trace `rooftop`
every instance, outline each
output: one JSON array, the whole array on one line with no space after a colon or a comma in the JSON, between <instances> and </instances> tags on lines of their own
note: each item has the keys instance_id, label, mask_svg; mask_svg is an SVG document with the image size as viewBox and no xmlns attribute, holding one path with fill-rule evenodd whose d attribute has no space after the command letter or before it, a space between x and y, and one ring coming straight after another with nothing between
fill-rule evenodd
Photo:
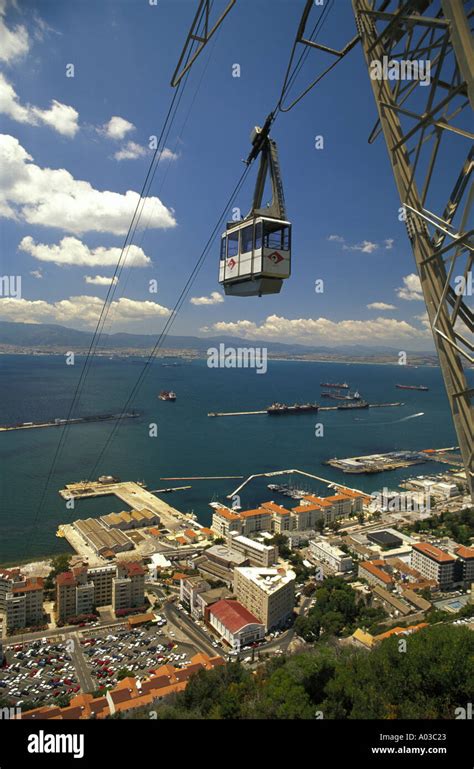
<instances>
[{"instance_id":1,"label":"rooftop","mask_svg":"<svg viewBox=\"0 0 474 769\"><path fill-rule=\"evenodd\" d=\"M210 613L214 616L233 634L239 631L250 624L262 624L255 616L236 600L222 599L211 606Z\"/></svg>"},{"instance_id":2,"label":"rooftop","mask_svg":"<svg viewBox=\"0 0 474 769\"><path fill-rule=\"evenodd\" d=\"M433 560L439 563L450 563L455 561L455 558L436 547L428 543L422 542L413 544L413 549L427 556Z\"/></svg>"},{"instance_id":3,"label":"rooftop","mask_svg":"<svg viewBox=\"0 0 474 769\"><path fill-rule=\"evenodd\" d=\"M268 594L274 593L283 586L296 579L296 575L292 570L288 570L273 568L245 567L238 567L235 571L240 573L249 580L251 581Z\"/></svg>"}]
</instances>

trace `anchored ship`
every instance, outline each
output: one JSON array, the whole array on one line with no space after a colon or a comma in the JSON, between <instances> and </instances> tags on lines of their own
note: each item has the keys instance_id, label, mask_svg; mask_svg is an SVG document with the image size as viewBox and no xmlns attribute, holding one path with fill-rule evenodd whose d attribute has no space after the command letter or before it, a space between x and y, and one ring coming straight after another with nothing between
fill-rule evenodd
<instances>
[{"instance_id":1,"label":"anchored ship","mask_svg":"<svg viewBox=\"0 0 474 769\"><path fill-rule=\"evenodd\" d=\"M167 401L175 401L176 399L176 395L174 391L167 391L165 390L160 392L159 396L158 396L160 400Z\"/></svg>"},{"instance_id":2,"label":"anchored ship","mask_svg":"<svg viewBox=\"0 0 474 769\"><path fill-rule=\"evenodd\" d=\"M321 382L320 385L322 387L326 387L342 389L349 389L349 384L345 382L343 383L337 383Z\"/></svg>"},{"instance_id":3,"label":"anchored ship","mask_svg":"<svg viewBox=\"0 0 474 769\"><path fill-rule=\"evenodd\" d=\"M427 391L430 389L426 386L422 385L409 385L395 384L396 388L400 389L409 390L423 391Z\"/></svg>"},{"instance_id":4,"label":"anchored ship","mask_svg":"<svg viewBox=\"0 0 474 769\"><path fill-rule=\"evenodd\" d=\"M354 409L363 409L369 407L369 403L363 400L357 400L359 401L350 402L338 405L337 409L341 410Z\"/></svg>"},{"instance_id":5,"label":"anchored ship","mask_svg":"<svg viewBox=\"0 0 474 769\"><path fill-rule=\"evenodd\" d=\"M330 398L330 399L351 401L354 400L358 400L361 398L360 393L356 391L352 393L344 394L339 391L334 393L332 392L322 392L320 397Z\"/></svg>"},{"instance_id":6,"label":"anchored ship","mask_svg":"<svg viewBox=\"0 0 474 769\"><path fill-rule=\"evenodd\" d=\"M272 415L295 414L317 412L319 408L319 405L314 403L298 404L296 403L290 406L286 404L276 402L267 408L267 414Z\"/></svg>"}]
</instances>

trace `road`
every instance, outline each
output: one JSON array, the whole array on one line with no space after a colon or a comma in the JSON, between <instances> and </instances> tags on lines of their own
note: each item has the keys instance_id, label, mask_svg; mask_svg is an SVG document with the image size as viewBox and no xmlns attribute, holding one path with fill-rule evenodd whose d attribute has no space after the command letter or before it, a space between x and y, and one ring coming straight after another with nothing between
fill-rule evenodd
<instances>
[{"instance_id":1,"label":"road","mask_svg":"<svg viewBox=\"0 0 474 769\"><path fill-rule=\"evenodd\" d=\"M92 692L98 687L94 683L81 647L79 633L71 634L71 637L74 641L74 649L71 653L71 657L74 665L81 689L81 693Z\"/></svg>"},{"instance_id":2,"label":"road","mask_svg":"<svg viewBox=\"0 0 474 769\"><path fill-rule=\"evenodd\" d=\"M163 612L167 619L169 624L175 627L187 636L196 646L199 650L211 656L215 656L220 653L223 649L213 647L211 642L205 632L182 611L178 609L173 603L167 603L163 608Z\"/></svg>"}]
</instances>

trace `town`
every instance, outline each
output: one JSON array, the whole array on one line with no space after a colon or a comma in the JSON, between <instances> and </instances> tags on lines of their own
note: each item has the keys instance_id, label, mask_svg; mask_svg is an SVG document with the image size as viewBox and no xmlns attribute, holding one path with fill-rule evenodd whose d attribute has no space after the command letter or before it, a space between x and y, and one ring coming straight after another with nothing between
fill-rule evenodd
<instances>
[{"instance_id":1,"label":"town","mask_svg":"<svg viewBox=\"0 0 474 769\"><path fill-rule=\"evenodd\" d=\"M15 718L105 718L120 713L122 717L145 711L184 690L194 673L238 660L252 670L268 659L306 648L314 639L318 587L335 580L352 592L361 611L353 628L323 626L340 641L370 651L386 638L421 632L434 620L474 628L474 559L472 510L462 473L457 466L438 474L407 479L399 490L382 490L371 495L333 483L330 495L321 496L286 485L267 484L271 493L289 498L286 505L268 499L253 509L241 509L234 496L230 505L212 501L212 525L203 527L194 516L183 514L140 485L104 475L96 482L70 484L60 493L66 500L112 495L128 504L129 510L76 521L59 527L58 535L67 539L76 554L55 557L41 575L30 565L0 570L0 617L2 621L0 696Z\"/></svg>"}]
</instances>

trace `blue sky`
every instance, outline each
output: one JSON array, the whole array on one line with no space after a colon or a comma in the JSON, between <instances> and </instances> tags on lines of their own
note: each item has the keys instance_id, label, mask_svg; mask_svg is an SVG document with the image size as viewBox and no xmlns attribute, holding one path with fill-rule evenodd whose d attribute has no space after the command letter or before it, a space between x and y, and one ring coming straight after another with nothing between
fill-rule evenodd
<instances>
[{"instance_id":1,"label":"blue sky","mask_svg":"<svg viewBox=\"0 0 474 769\"><path fill-rule=\"evenodd\" d=\"M194 0L159 0L155 7L146 0L86 0L76 3L0 0L0 150L5 177L0 205L1 274L22 276L21 297L1 297L0 318L18 321L53 322L81 329L93 328L120 248L150 161L149 136L158 134L173 95L169 82L198 3ZM293 224L292 274L279 295L261 298L225 297L217 281L218 241L210 254L172 328L172 334L232 334L248 338L311 344L385 344L403 349L430 349L432 344L411 250L403 224L398 219L399 201L383 139L370 146L367 141L377 115L363 54L358 45L291 113L279 115L271 133L278 142L289 218ZM107 330L158 334L243 168L241 158L248 156L251 127L262 123L278 97L304 0L238 0L216 37L192 68L171 132L142 219L149 227L137 233L128 264L119 282ZM337 0L319 41L340 48L356 33L350 3ZM311 51L292 93L297 94L329 61L323 54ZM248 212L256 170L255 164L235 205ZM315 149L315 136L324 136L324 150ZM324 293L314 293L314 283L323 278ZM149 294L149 280L158 281L158 293ZM233 64L240 64L240 78L232 77ZM74 77L66 77L66 65L74 64ZM310 30L320 11L316 7L310 21Z\"/></svg>"}]
</instances>

